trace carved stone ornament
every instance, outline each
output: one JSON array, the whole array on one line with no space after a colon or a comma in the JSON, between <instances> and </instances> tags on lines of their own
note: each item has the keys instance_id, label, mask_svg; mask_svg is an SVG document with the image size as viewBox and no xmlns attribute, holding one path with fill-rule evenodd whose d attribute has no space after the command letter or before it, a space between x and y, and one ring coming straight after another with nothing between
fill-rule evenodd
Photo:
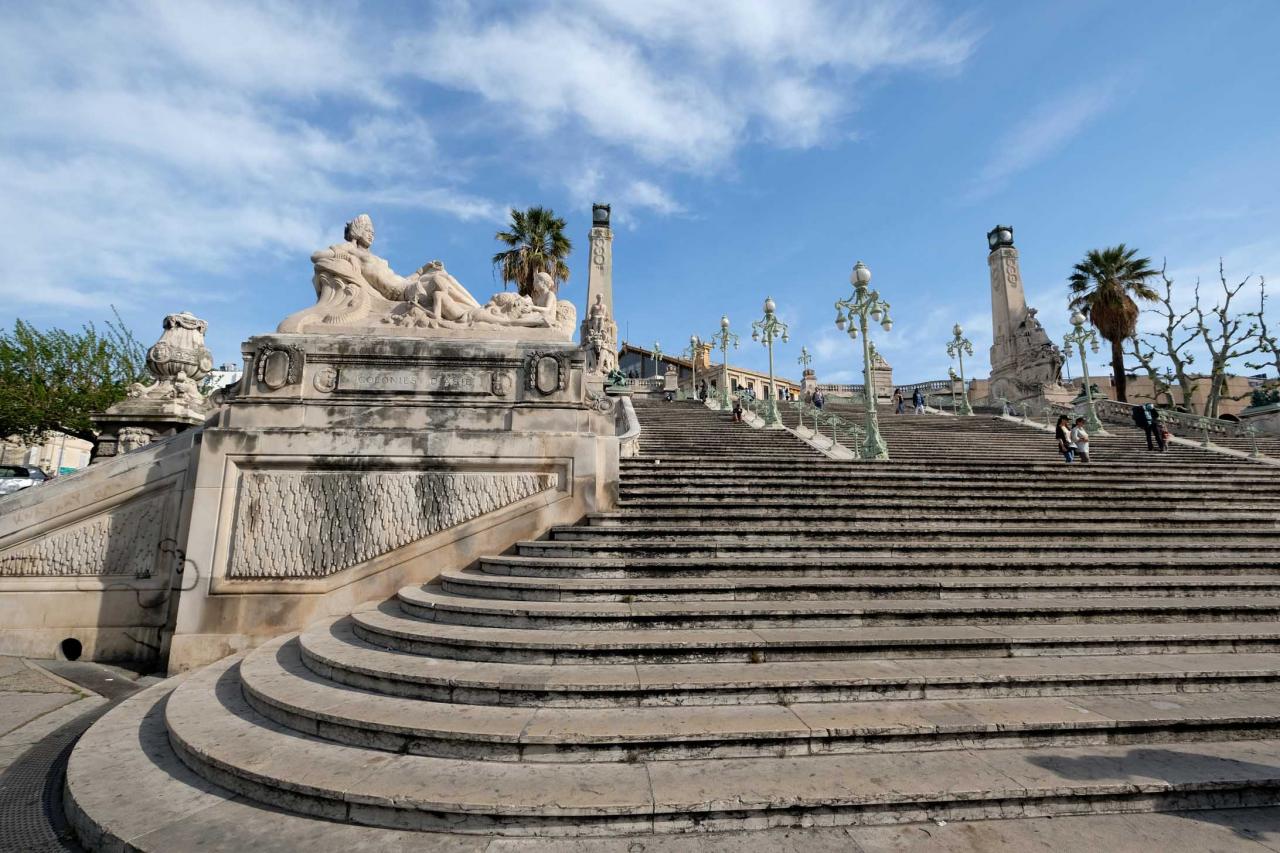
<instances>
[{"instance_id":1,"label":"carved stone ornament","mask_svg":"<svg viewBox=\"0 0 1280 853\"><path fill-rule=\"evenodd\" d=\"M302 364L302 352L295 346L279 346L272 344L264 344L258 350L255 356L255 374L259 383L273 391L298 382Z\"/></svg>"},{"instance_id":2,"label":"carved stone ornament","mask_svg":"<svg viewBox=\"0 0 1280 853\"><path fill-rule=\"evenodd\" d=\"M616 403L615 399L601 392L595 391L588 391L587 395L591 403L592 408L596 411L605 414L609 413L613 411Z\"/></svg>"},{"instance_id":3,"label":"carved stone ornament","mask_svg":"<svg viewBox=\"0 0 1280 853\"><path fill-rule=\"evenodd\" d=\"M248 471L242 476L237 502L228 577L242 579L312 579L330 576L430 535L494 511L557 486L557 473L390 471L341 471Z\"/></svg>"},{"instance_id":4,"label":"carved stone ornament","mask_svg":"<svg viewBox=\"0 0 1280 853\"><path fill-rule=\"evenodd\" d=\"M164 320L162 336L146 353L146 367L156 381L152 384L132 383L126 389L127 399L150 401L178 401L195 410L208 408L197 383L212 370L212 355L205 345L204 334L207 329L207 322L186 312L167 315Z\"/></svg>"},{"instance_id":5,"label":"carved stone ornament","mask_svg":"<svg viewBox=\"0 0 1280 853\"><path fill-rule=\"evenodd\" d=\"M493 395L504 397L510 395L514 384L513 379L510 373L506 371L494 371L491 376L490 390Z\"/></svg>"},{"instance_id":6,"label":"carved stone ornament","mask_svg":"<svg viewBox=\"0 0 1280 853\"><path fill-rule=\"evenodd\" d=\"M526 385L529 390L535 390L545 395L564 390L568 388L568 359L562 355L536 352L531 354L526 362Z\"/></svg>"},{"instance_id":7,"label":"carved stone ornament","mask_svg":"<svg viewBox=\"0 0 1280 853\"><path fill-rule=\"evenodd\" d=\"M338 371L331 366L324 366L317 371L313 379L313 383L316 390L325 393L331 393L336 389L338 380Z\"/></svg>"},{"instance_id":8,"label":"carved stone ornament","mask_svg":"<svg viewBox=\"0 0 1280 853\"><path fill-rule=\"evenodd\" d=\"M370 252L375 233L371 218L363 214L347 223L343 242L313 253L313 283L317 298L316 305L288 316L278 327L280 333L378 333L427 337L551 341L569 341L577 325L576 307L558 298L556 281L545 272L536 273L530 293L499 292L482 305L438 260L429 261L409 276L399 276L384 259Z\"/></svg>"}]
</instances>

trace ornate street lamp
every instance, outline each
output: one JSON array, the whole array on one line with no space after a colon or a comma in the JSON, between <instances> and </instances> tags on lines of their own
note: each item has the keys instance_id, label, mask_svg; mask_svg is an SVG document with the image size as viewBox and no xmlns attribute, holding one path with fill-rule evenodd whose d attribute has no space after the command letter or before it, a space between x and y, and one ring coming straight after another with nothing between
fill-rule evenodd
<instances>
[{"instance_id":1,"label":"ornate street lamp","mask_svg":"<svg viewBox=\"0 0 1280 853\"><path fill-rule=\"evenodd\" d=\"M963 359L966 354L972 357L974 352L971 342L963 336L963 328L957 323L953 328L954 338L946 344L946 349L949 357L958 359L959 365L959 375L962 391L958 412L960 415L971 416L973 412L969 401L963 366Z\"/></svg>"},{"instance_id":2,"label":"ornate street lamp","mask_svg":"<svg viewBox=\"0 0 1280 853\"><path fill-rule=\"evenodd\" d=\"M681 355L687 355L690 359L692 371L692 387L694 400L699 400L696 371L697 369L697 360L699 356L702 344L700 338L695 334L690 336L689 342L689 346L686 350L682 351Z\"/></svg>"},{"instance_id":3,"label":"ornate street lamp","mask_svg":"<svg viewBox=\"0 0 1280 853\"><path fill-rule=\"evenodd\" d=\"M660 369L663 353L659 342L655 341L652 348L652 355L655 366L655 378L660 377Z\"/></svg>"},{"instance_id":4,"label":"ornate street lamp","mask_svg":"<svg viewBox=\"0 0 1280 853\"><path fill-rule=\"evenodd\" d=\"M878 292L867 288L872 272L859 260L849 277L855 291L851 299L836 300L837 314L834 325L843 332L847 327L850 340L856 340L860 329L862 336L864 371L864 391L866 407L866 436L863 457L870 459L889 459L888 449L879 432L873 374L873 361L868 333L868 317L874 322L879 323L885 332L889 332L893 324L889 312L889 303L880 299Z\"/></svg>"},{"instance_id":5,"label":"ornate street lamp","mask_svg":"<svg viewBox=\"0 0 1280 853\"><path fill-rule=\"evenodd\" d=\"M806 347L802 345L801 353L797 360L797 361L802 367L802 372L807 373L812 362L812 357L808 352Z\"/></svg>"},{"instance_id":6,"label":"ornate street lamp","mask_svg":"<svg viewBox=\"0 0 1280 853\"><path fill-rule=\"evenodd\" d=\"M738 335L730 331L730 322L727 315L722 315L719 331L710 337L708 342L714 347L718 346L722 352L722 378L720 392L720 400L721 408L725 410L730 408L729 382L727 367L727 350L730 342L736 350L739 344L739 339Z\"/></svg>"},{"instance_id":7,"label":"ornate street lamp","mask_svg":"<svg viewBox=\"0 0 1280 853\"><path fill-rule=\"evenodd\" d=\"M777 405L777 392L774 376L773 346L775 338L780 338L783 344L789 342L788 325L777 319L775 314L776 306L773 300L767 296L763 306L764 317L752 323L752 341L760 342L767 347L769 355L769 399L766 415L766 427L782 426Z\"/></svg>"},{"instance_id":8,"label":"ornate street lamp","mask_svg":"<svg viewBox=\"0 0 1280 853\"><path fill-rule=\"evenodd\" d=\"M1086 405L1086 426L1091 433L1106 434L1096 412L1092 394L1092 389L1088 369L1085 348L1086 343L1094 354L1100 351L1096 333L1093 329L1084 327L1085 317L1080 311L1074 311L1069 320L1074 327L1074 331L1064 335L1064 355L1069 359L1074 353L1073 345L1078 346L1082 364L1082 372Z\"/></svg>"}]
</instances>

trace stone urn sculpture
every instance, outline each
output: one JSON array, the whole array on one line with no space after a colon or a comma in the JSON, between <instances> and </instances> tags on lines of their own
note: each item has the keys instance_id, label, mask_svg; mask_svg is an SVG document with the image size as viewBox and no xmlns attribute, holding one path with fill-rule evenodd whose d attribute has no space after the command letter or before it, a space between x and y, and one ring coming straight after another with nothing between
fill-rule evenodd
<instances>
[{"instance_id":1,"label":"stone urn sculpture","mask_svg":"<svg viewBox=\"0 0 1280 853\"><path fill-rule=\"evenodd\" d=\"M186 311L165 316L161 338L146 352L146 368L155 381L148 386L136 381L126 389L126 399L104 411L91 417L99 434L94 462L144 446L152 441L203 423L213 407L201 392L198 383L212 370L213 358L204 341L207 323Z\"/></svg>"}]
</instances>

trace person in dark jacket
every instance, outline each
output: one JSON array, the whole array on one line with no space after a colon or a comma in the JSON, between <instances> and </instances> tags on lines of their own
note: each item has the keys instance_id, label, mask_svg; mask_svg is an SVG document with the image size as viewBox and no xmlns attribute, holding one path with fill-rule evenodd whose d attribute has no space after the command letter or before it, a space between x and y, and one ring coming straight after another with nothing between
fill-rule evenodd
<instances>
[{"instance_id":1,"label":"person in dark jacket","mask_svg":"<svg viewBox=\"0 0 1280 853\"><path fill-rule=\"evenodd\" d=\"M1135 424L1144 431L1149 451L1158 449L1161 453L1166 451L1166 443L1158 411L1151 403L1132 407L1132 414Z\"/></svg>"},{"instance_id":2,"label":"person in dark jacket","mask_svg":"<svg viewBox=\"0 0 1280 853\"><path fill-rule=\"evenodd\" d=\"M925 397L919 388L917 388L913 391L912 400L916 415L921 415L925 414Z\"/></svg>"},{"instance_id":3,"label":"person in dark jacket","mask_svg":"<svg viewBox=\"0 0 1280 853\"><path fill-rule=\"evenodd\" d=\"M1074 462L1075 447L1071 440L1070 433L1069 418L1065 415L1061 415L1058 419L1055 432L1058 447L1058 451L1064 458L1065 462L1070 463Z\"/></svg>"}]
</instances>

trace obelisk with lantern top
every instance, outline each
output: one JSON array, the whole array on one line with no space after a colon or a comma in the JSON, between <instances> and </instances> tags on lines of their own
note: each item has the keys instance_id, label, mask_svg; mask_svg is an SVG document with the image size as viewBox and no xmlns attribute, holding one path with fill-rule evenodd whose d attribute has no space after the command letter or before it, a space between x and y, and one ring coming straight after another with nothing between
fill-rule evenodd
<instances>
[{"instance_id":1,"label":"obelisk with lantern top","mask_svg":"<svg viewBox=\"0 0 1280 853\"><path fill-rule=\"evenodd\" d=\"M1059 382L1063 361L1062 353L1052 342L1036 315L1036 309L1028 308L1019 263L1019 252L1014 246L1012 226L998 225L987 234L992 306L992 344L990 353L991 369L989 398L992 404L1004 398L1014 404L1028 403L1036 407L1052 402L1068 402L1072 394Z\"/></svg>"},{"instance_id":2,"label":"obelisk with lantern top","mask_svg":"<svg viewBox=\"0 0 1280 853\"><path fill-rule=\"evenodd\" d=\"M587 299L587 312L581 328L581 345L590 352L589 371L596 374L606 374L617 367L617 326L614 316L612 285L612 233L610 225L611 205L597 203L592 206L592 226L589 233L589 245Z\"/></svg>"}]
</instances>

